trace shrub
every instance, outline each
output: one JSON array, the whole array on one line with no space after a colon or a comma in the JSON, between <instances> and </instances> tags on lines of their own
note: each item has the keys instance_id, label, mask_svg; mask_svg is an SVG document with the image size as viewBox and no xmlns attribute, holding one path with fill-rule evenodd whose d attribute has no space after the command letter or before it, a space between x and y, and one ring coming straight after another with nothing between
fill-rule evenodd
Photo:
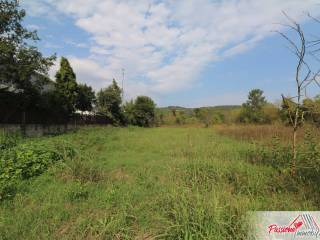
<instances>
[{"instance_id":1,"label":"shrub","mask_svg":"<svg viewBox=\"0 0 320 240\"><path fill-rule=\"evenodd\" d=\"M289 166L290 161L292 158L291 149L288 145L281 144L280 140L277 136L272 138L271 145L260 144L254 145L253 149L249 150L248 155L250 162L255 163L260 163L265 165L269 165L282 171L290 167Z\"/></svg>"},{"instance_id":2,"label":"shrub","mask_svg":"<svg viewBox=\"0 0 320 240\"><path fill-rule=\"evenodd\" d=\"M156 108L155 110L156 105L153 100L149 97L145 96L139 96L134 100L136 101L131 100L131 101L126 103L123 108L126 123L129 124L136 125L142 127L150 127L159 123L156 118Z\"/></svg>"},{"instance_id":3,"label":"shrub","mask_svg":"<svg viewBox=\"0 0 320 240\"><path fill-rule=\"evenodd\" d=\"M28 179L39 175L44 172L47 168L55 162L62 159L66 157L72 157L74 154L74 150L69 146L64 144L59 145L37 142L31 142L29 143L24 143L16 146L3 152L0 158L0 200L6 198L13 196L15 192L17 183L22 180Z\"/></svg>"},{"instance_id":4,"label":"shrub","mask_svg":"<svg viewBox=\"0 0 320 240\"><path fill-rule=\"evenodd\" d=\"M17 144L21 139L21 135L18 133L9 133L5 131L1 131L0 134L0 152L6 149L11 148L17 145Z\"/></svg>"},{"instance_id":5,"label":"shrub","mask_svg":"<svg viewBox=\"0 0 320 240\"><path fill-rule=\"evenodd\" d=\"M302 143L299 147L298 155L298 159L297 174L299 178L306 182L313 183L319 183L320 179L320 146L318 142L314 136L312 135L310 131L306 131L305 137L303 142Z\"/></svg>"},{"instance_id":6,"label":"shrub","mask_svg":"<svg viewBox=\"0 0 320 240\"><path fill-rule=\"evenodd\" d=\"M311 184L318 184L320 180L320 145L315 137L311 133L310 131L306 131L304 139L298 146L297 165L297 169L295 174L289 176L297 183L301 182ZM279 138L274 138L272 142L271 146L263 145L259 145L252 149L248 154L249 160L253 163L258 163L271 166L277 169L281 172L285 174L289 175L290 171L290 164L292 159L292 155L291 146L281 144Z\"/></svg>"}]
</instances>

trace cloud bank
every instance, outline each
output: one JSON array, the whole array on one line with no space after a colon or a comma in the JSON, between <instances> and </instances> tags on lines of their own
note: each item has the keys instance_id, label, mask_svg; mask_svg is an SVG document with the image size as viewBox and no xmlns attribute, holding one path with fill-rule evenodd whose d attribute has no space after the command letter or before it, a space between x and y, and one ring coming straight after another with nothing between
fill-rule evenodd
<instances>
[{"instance_id":1,"label":"cloud bank","mask_svg":"<svg viewBox=\"0 0 320 240\"><path fill-rule=\"evenodd\" d=\"M127 98L140 94L161 95L191 88L208 64L246 51L271 34L271 30L281 27L275 23L285 22L281 11L285 11L298 21L303 21L305 17L305 12L311 12L317 16L320 12L319 0L186 0L180 1L136 0L29 0L24 4L31 15L55 17L66 15L72 18L75 25L90 34L91 38L90 53L86 58L69 57L79 79L92 85L97 89L106 86L113 77L121 80L121 69L124 68L126 73L125 89Z\"/></svg>"}]
</instances>

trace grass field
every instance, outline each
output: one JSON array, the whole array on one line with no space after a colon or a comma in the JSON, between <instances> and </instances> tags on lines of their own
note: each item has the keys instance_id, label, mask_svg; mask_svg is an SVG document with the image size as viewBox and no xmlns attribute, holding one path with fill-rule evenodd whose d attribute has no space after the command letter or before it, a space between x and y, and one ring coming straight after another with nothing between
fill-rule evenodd
<instances>
[{"instance_id":1,"label":"grass field","mask_svg":"<svg viewBox=\"0 0 320 240\"><path fill-rule=\"evenodd\" d=\"M219 135L214 129L196 128L128 128L96 127L82 129L77 132L60 136L26 141L65 141L72 145L76 151L76 158L58 162L42 175L22 182L14 199L2 201L0 205L0 239L189 239L248 239L247 210L316 210L319 206L311 190L306 187L292 186L292 182L270 166L253 164L246 160L247 152L252 147L249 143Z\"/></svg>"}]
</instances>

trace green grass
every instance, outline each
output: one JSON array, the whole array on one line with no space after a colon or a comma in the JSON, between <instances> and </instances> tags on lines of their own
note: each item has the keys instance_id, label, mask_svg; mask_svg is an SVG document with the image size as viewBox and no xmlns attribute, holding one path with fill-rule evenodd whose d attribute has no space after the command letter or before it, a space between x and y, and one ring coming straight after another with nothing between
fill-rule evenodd
<instances>
[{"instance_id":1,"label":"green grass","mask_svg":"<svg viewBox=\"0 0 320 240\"><path fill-rule=\"evenodd\" d=\"M99 127L82 129L77 132L55 137L39 139L36 141L66 141L76 148L76 158L58 162L41 176L22 182L18 193L13 200L8 200L0 202L0 239L186 239L248 239L246 216L247 210L317 210L317 202L307 188L291 186L290 179L283 177L272 167L264 165L252 165L246 159L246 152L251 148L249 144L218 135L211 129L191 128L157 128L145 129L132 127L126 128Z\"/></svg>"}]
</instances>

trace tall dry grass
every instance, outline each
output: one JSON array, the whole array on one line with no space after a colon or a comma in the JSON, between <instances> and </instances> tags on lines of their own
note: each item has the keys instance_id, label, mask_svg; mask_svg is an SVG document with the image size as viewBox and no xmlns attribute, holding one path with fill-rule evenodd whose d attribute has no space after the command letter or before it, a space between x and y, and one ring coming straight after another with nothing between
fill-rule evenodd
<instances>
[{"instance_id":1,"label":"tall dry grass","mask_svg":"<svg viewBox=\"0 0 320 240\"><path fill-rule=\"evenodd\" d=\"M223 135L230 136L238 140L242 140L247 141L269 143L275 136L282 143L287 144L291 144L292 133L292 129L290 127L279 124L261 125L242 125L217 125L213 127L219 134ZM299 141L303 140L306 131L310 132L316 137L320 137L320 129L309 125L307 125L299 129L297 137Z\"/></svg>"}]
</instances>

